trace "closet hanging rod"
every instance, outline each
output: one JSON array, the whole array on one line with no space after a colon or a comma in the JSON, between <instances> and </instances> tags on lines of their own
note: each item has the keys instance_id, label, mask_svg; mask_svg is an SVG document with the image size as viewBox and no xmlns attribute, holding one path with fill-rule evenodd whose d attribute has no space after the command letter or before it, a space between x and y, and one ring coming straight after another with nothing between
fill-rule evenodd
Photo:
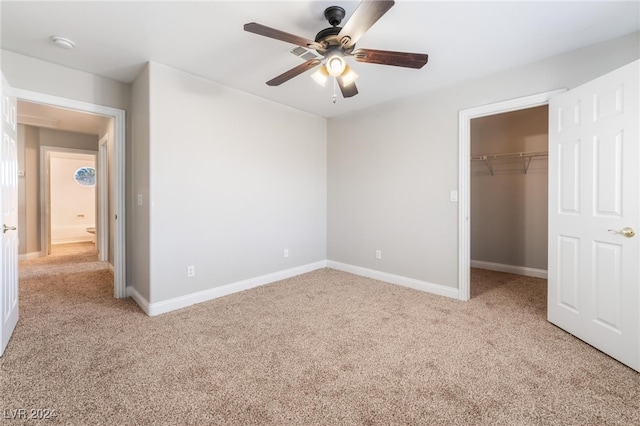
<instances>
[{"instance_id":1,"label":"closet hanging rod","mask_svg":"<svg viewBox=\"0 0 640 426\"><path fill-rule=\"evenodd\" d=\"M522 159L522 169L521 169L524 174L527 174L530 165L533 158L543 158L548 157L548 152L540 151L535 152L525 152L505 154L488 155L474 156L471 157L471 160L479 160L484 162L489 171L492 177L495 175L493 167L492 160L513 159Z\"/></svg>"},{"instance_id":2,"label":"closet hanging rod","mask_svg":"<svg viewBox=\"0 0 640 426\"><path fill-rule=\"evenodd\" d=\"M487 155L471 156L471 160L485 160L498 159L521 158L544 157L548 156L548 152L542 151L535 152L527 152L513 153L503 154Z\"/></svg>"}]
</instances>

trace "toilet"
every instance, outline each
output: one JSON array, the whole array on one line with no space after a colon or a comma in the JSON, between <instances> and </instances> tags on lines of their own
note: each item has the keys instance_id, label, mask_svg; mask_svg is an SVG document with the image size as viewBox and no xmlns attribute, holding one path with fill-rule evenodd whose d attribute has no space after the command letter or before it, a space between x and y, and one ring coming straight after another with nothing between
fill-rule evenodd
<instances>
[{"instance_id":1,"label":"toilet","mask_svg":"<svg viewBox=\"0 0 640 426\"><path fill-rule=\"evenodd\" d=\"M95 238L96 228L94 227L87 227L85 231L93 235L92 240L95 244Z\"/></svg>"}]
</instances>

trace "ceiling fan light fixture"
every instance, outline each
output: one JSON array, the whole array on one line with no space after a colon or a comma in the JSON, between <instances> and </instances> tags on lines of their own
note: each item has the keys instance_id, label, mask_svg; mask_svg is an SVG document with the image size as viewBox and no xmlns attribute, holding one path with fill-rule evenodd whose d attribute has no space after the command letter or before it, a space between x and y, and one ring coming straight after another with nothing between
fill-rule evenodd
<instances>
[{"instance_id":1,"label":"ceiling fan light fixture","mask_svg":"<svg viewBox=\"0 0 640 426\"><path fill-rule=\"evenodd\" d=\"M357 73L356 73L347 65L345 65L345 67L344 71L340 76L344 85L347 86L354 83L357 78L359 77Z\"/></svg>"},{"instance_id":2,"label":"ceiling fan light fixture","mask_svg":"<svg viewBox=\"0 0 640 426\"><path fill-rule=\"evenodd\" d=\"M311 77L319 84L324 87L329 77L329 73L325 65L323 65L319 67L317 71L312 74Z\"/></svg>"},{"instance_id":3,"label":"ceiling fan light fixture","mask_svg":"<svg viewBox=\"0 0 640 426\"><path fill-rule=\"evenodd\" d=\"M326 67L329 74L335 77L340 76L344 71L346 67L346 63L342 57L337 55L332 55L326 62Z\"/></svg>"}]
</instances>

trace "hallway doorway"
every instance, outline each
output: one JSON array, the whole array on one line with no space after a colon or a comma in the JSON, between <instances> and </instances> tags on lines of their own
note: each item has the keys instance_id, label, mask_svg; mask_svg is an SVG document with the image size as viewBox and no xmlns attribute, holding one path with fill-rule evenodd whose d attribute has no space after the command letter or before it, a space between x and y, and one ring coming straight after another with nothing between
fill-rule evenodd
<instances>
[{"instance_id":1,"label":"hallway doorway","mask_svg":"<svg viewBox=\"0 0 640 426\"><path fill-rule=\"evenodd\" d=\"M19 122L30 127L41 129L47 134L55 130L66 131L70 134L94 134L98 142L90 149L98 153L97 163L98 168L102 165L108 167L105 179L98 183L98 191L109 201L101 203L103 208L96 207L95 239L102 251L100 258L106 261L114 276L113 285L114 298L126 297L125 240L125 201L124 174L125 112L122 110L14 88L19 107ZM26 253L22 253L21 259L24 260L47 254L46 245L41 244L45 227L39 209L31 209L29 214L22 218L30 223L23 223L22 229L31 229L30 235L24 239ZM30 181L26 186L31 194L40 192L38 186L42 185L38 173L26 174L24 168L18 176ZM25 150L25 162L40 163L39 148L33 146ZM65 127L78 116L84 117L79 122L83 127L79 129ZM50 145L66 148L70 147L69 141L63 138ZM35 203L42 207L46 204L39 196ZM21 110L20 105L27 107ZM32 231L38 227L38 232ZM70 145L75 148L83 148L76 146ZM108 157L101 159L101 155Z\"/></svg>"}]
</instances>

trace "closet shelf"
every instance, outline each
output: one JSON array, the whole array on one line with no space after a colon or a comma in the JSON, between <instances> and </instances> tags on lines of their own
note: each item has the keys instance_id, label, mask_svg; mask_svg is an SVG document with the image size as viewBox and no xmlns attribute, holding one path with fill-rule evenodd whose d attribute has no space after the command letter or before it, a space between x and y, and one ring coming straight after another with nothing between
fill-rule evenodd
<instances>
[{"instance_id":1,"label":"closet shelf","mask_svg":"<svg viewBox=\"0 0 640 426\"><path fill-rule=\"evenodd\" d=\"M503 154L487 155L471 156L471 161L483 161L489 170L492 176L494 175L493 164L492 162L496 160L501 160L522 159L522 171L525 175L529 168L532 159L548 158L548 152L537 151L535 152L526 152Z\"/></svg>"}]
</instances>

